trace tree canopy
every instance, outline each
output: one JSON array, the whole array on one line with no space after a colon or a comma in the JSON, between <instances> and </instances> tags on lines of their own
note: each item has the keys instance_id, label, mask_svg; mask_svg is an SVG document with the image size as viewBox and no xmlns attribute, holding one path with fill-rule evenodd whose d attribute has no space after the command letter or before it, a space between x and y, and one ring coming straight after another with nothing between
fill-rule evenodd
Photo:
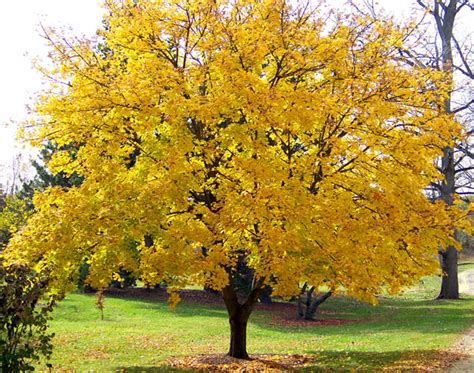
<instances>
[{"instance_id":1,"label":"tree canopy","mask_svg":"<svg viewBox=\"0 0 474 373\"><path fill-rule=\"evenodd\" d=\"M11 245L11 256L51 270L56 288L71 280L84 260L90 264L90 281L97 287L105 286L122 267L137 273L150 284L164 280L174 289L193 283L221 290L229 286L233 269L242 258L254 272L256 288L270 283L277 295L297 295L299 281L336 289L342 287L352 296L371 301L383 288L392 291L438 268L435 255L440 245L455 244L451 231L462 216L456 206L429 202L421 190L441 176L433 161L461 132L443 106L450 85L441 72L402 62L397 53L408 31L389 21L380 22L360 17L340 16L331 20L317 9L283 0L229 0L115 1L105 1L108 13L96 41L70 39L64 35L48 33L53 68L45 71L51 79L50 89L38 99L35 118L25 128L23 135L38 145L48 141L58 146L47 166L54 172L82 176L82 184L70 188L52 187L34 197L35 213Z\"/></svg>"}]
</instances>

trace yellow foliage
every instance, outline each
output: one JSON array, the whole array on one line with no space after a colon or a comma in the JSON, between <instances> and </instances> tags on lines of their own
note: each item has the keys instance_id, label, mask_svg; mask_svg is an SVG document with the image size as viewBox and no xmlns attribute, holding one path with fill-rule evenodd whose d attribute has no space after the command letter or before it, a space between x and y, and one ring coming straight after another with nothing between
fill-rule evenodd
<instances>
[{"instance_id":1,"label":"yellow foliage","mask_svg":"<svg viewBox=\"0 0 474 373\"><path fill-rule=\"evenodd\" d=\"M55 84L38 99L37 116L23 132L36 142L53 141L59 145L75 143L79 149L74 159L59 150L48 165L54 170L83 175L84 183L67 191L54 187L35 197L36 213L11 245L10 255L53 266L58 283L71 280L79 262L90 262L91 281L102 286L121 268L131 268L151 284L166 280L174 289L194 281L219 290L226 286L239 257L244 256L256 275L285 297L296 293L299 280L335 288L344 287L348 293L369 301L385 287L395 291L403 285L435 270L438 246L453 243L452 230L462 224L463 210L428 201L422 190L440 176L433 161L460 133L459 127L442 109L449 85L438 71L402 64L397 51L406 31L392 23L378 23L355 17L344 17L330 27L322 14L284 0L226 0L108 1L105 29L100 31L100 45L87 41L69 42L51 33L53 68L50 75L67 84L64 88ZM147 235L153 238L153 245L135 245Z\"/></svg>"},{"instance_id":2,"label":"yellow foliage","mask_svg":"<svg viewBox=\"0 0 474 373\"><path fill-rule=\"evenodd\" d=\"M10 195L0 195L0 252L7 243L9 242L9 237L23 227L28 217L28 210L25 201L17 197Z\"/></svg>"}]
</instances>

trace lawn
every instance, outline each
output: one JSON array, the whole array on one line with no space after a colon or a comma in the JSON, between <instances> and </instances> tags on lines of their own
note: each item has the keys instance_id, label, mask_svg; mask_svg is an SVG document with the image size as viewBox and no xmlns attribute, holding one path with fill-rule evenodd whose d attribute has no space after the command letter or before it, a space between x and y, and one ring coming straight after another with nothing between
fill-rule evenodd
<instances>
[{"instance_id":1,"label":"lawn","mask_svg":"<svg viewBox=\"0 0 474 373\"><path fill-rule=\"evenodd\" d=\"M248 350L250 354L296 354L309 355L312 360L307 367L308 370L377 370L389 367L396 368L414 368L438 363L449 356L440 352L451 346L462 333L473 324L474 297L456 301L432 301L440 278L427 278L415 288L409 289L397 297L381 297L378 307L362 303L341 296L329 299L321 308L320 318L327 321L328 325L312 324L303 326L288 322L295 312L287 306L287 316L263 309L256 310L251 319L248 332ZM170 311L163 300L138 299L107 296L105 300L105 320L101 321L99 311L94 307L95 295L71 294L62 302L55 312L51 327L55 334L55 351L51 362L55 368L102 372L106 371L147 372L170 370L165 361L172 356L225 353L228 342L228 323L225 309L220 304L200 304L188 301L179 304L175 311ZM460 266L461 271L472 266Z\"/></svg>"}]
</instances>

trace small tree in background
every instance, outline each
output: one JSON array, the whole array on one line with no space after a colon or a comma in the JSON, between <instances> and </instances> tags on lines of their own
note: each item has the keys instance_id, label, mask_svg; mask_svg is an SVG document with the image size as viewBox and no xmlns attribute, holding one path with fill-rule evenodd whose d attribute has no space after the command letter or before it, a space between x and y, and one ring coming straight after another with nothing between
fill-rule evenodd
<instances>
[{"instance_id":1,"label":"small tree in background","mask_svg":"<svg viewBox=\"0 0 474 373\"><path fill-rule=\"evenodd\" d=\"M101 316L101 320L104 320L104 310L105 306L104 301L105 297L104 293L104 289L99 289L96 293L96 307L100 312Z\"/></svg>"},{"instance_id":2,"label":"small tree in background","mask_svg":"<svg viewBox=\"0 0 474 373\"><path fill-rule=\"evenodd\" d=\"M299 296L297 299L297 313L298 317L307 320L314 320L315 315L319 306L323 303L332 295L333 291L328 291L320 296L319 297L314 295L314 291L317 290L313 285L308 288L308 283L304 283Z\"/></svg>"}]
</instances>

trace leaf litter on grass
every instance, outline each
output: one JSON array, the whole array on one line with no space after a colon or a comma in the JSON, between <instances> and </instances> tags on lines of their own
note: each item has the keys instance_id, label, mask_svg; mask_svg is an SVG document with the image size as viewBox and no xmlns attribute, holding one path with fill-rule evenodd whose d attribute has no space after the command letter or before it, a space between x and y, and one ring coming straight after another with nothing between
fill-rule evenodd
<instances>
[{"instance_id":1,"label":"leaf litter on grass","mask_svg":"<svg viewBox=\"0 0 474 373\"><path fill-rule=\"evenodd\" d=\"M168 366L181 369L189 369L210 372L255 372L259 371L272 372L279 372L300 369L310 365L314 362L314 356L304 355L274 355L268 354L252 355L250 360L237 359L224 354L208 354L202 355L170 358L167 362Z\"/></svg>"}]
</instances>

